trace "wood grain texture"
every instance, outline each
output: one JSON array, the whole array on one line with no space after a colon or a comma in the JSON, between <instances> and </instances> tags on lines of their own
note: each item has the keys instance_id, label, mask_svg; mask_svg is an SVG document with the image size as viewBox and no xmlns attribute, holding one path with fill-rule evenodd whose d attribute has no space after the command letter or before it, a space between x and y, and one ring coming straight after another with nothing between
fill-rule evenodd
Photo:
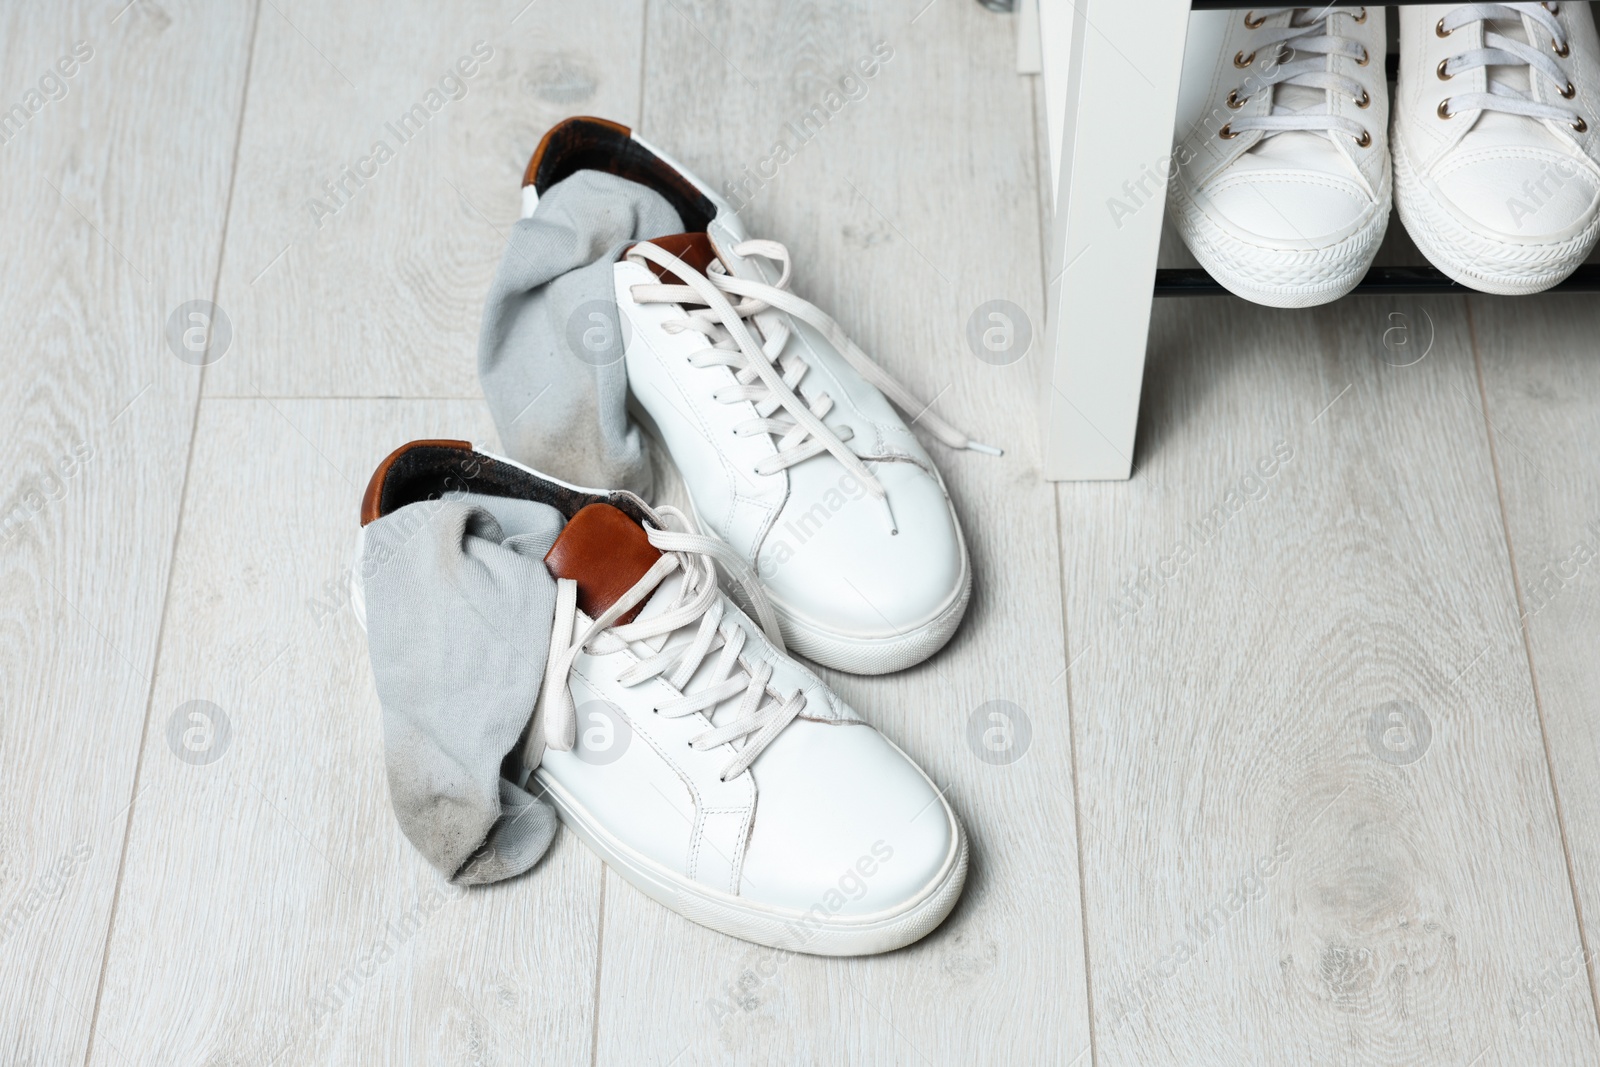
<instances>
[{"instance_id":1,"label":"wood grain texture","mask_svg":"<svg viewBox=\"0 0 1600 1067\"><path fill-rule=\"evenodd\" d=\"M8 250L0 264L0 311L8 334L0 372L0 797L0 1059L7 1064L81 1063L89 1041L176 529L200 370L175 358L163 339L164 322L179 303L213 294L252 15L250 3L175 2L121 13L107 4L6 5L0 12L0 103L5 123L0 153L0 223Z\"/></svg>"},{"instance_id":2,"label":"wood grain texture","mask_svg":"<svg viewBox=\"0 0 1600 1067\"><path fill-rule=\"evenodd\" d=\"M1436 298L1397 305L1361 300L1303 312L1274 312L1235 301L1165 301L1157 308L1136 478L1126 486L1058 486L1068 602L1096 1051L1098 1064L1273 1062L1424 1064L1590 1063L1600 1051L1588 990L1574 982L1525 1015L1523 990L1577 944L1578 930L1516 611L1462 299ZM1391 329L1400 321L1413 331L1409 349Z\"/></svg>"},{"instance_id":3,"label":"wood grain texture","mask_svg":"<svg viewBox=\"0 0 1600 1067\"><path fill-rule=\"evenodd\" d=\"M696 3L651 4L642 134L716 186L755 173L781 138L793 156L744 198L751 233L784 241L795 255L797 292L830 311L875 358L974 436L1009 448L1002 460L931 446L968 532L976 575L973 605L951 646L922 667L878 679L828 675L840 693L930 772L970 831L974 859L964 898L945 925L915 946L887 956L844 961L778 955L696 927L608 875L598 1012L598 1063L1069 1063L1088 1046L1065 693L1057 678L1064 667L1051 491L1041 480L1029 363L998 367L977 361L964 339L967 318L984 300L1011 299L1039 323L1042 283L1031 82L1015 75L1011 24L971 4L917 5L863 12L858 4ZM969 717L995 699L1013 702L1031 720L1031 743L1011 765L986 765L968 743ZM803 145L788 128L882 40L894 55Z\"/></svg>"},{"instance_id":4,"label":"wood grain texture","mask_svg":"<svg viewBox=\"0 0 1600 1067\"><path fill-rule=\"evenodd\" d=\"M1036 358L996 367L973 358L964 330L982 301L1014 300L1041 330L1048 158L1038 81L1015 77L1011 22L966 3L896 8L691 0L620 4L318 6L141 2L0 9L0 110L18 100L80 39L95 53L0 149L0 218L15 253L0 265L0 305L14 337L0 372L0 964L0 1063L1058 1063L1579 1064L1600 1060L1594 952L1600 951L1599 564L1575 548L1600 542L1600 365L1591 352L1600 314L1586 299L1367 299L1291 314L1215 299L1158 303L1133 482L1052 487L1040 481ZM342 592L361 486L380 457L413 436L494 437L473 370L478 318L528 151L550 122L580 111L627 121L713 183L746 179L751 230L791 246L797 285L953 423L1009 449L1004 460L932 448L968 531L977 579L972 609L949 649L901 676L829 680L942 784L974 841L968 890L948 923L890 957L833 961L773 954L697 927L634 892L565 831L534 875L453 900L393 821L365 643ZM480 39L495 52L414 138L317 227L307 204ZM216 294L233 327L227 354L203 372L175 358L162 334L174 307ZM992 700L1019 706L1032 735L1016 763L985 764L969 741L970 716ZM221 707L230 731L215 763L185 763L173 716L191 699ZM881 40L895 51L803 145L789 128ZM1396 224L1379 262L1416 259ZM1169 233L1162 264L1192 264ZM759 174L780 138L793 158Z\"/></svg>"},{"instance_id":5,"label":"wood grain texture","mask_svg":"<svg viewBox=\"0 0 1600 1067\"><path fill-rule=\"evenodd\" d=\"M334 5L276 0L263 9L239 162L240 177L219 301L232 315L242 343L237 358L221 363L207 384L207 395L477 397L476 345L483 300L519 209L522 168L546 128L567 115L592 113L632 124L638 107L642 3L541 0L535 4L478 2L444 5L423 0L381 5ZM419 102L426 120L401 127L401 116ZM472 76L460 77L453 66L465 57Z\"/></svg>"},{"instance_id":6,"label":"wood grain texture","mask_svg":"<svg viewBox=\"0 0 1600 1067\"><path fill-rule=\"evenodd\" d=\"M383 762L381 724L363 634L346 599L344 576L353 548L361 490L370 471L397 444L417 437L483 437L493 426L479 401L207 400L203 402L119 906L108 956L95 1062L151 1063L372 1063L519 1062L537 1050L538 1062L581 1063L590 1054L600 863L566 834L531 876L463 894L448 887L405 840L391 811ZM193 699L213 702L230 726L213 734L213 761L197 765L179 758L168 724Z\"/></svg>"},{"instance_id":7,"label":"wood grain texture","mask_svg":"<svg viewBox=\"0 0 1600 1067\"><path fill-rule=\"evenodd\" d=\"M1526 1005L1535 1011L1549 999L1593 998L1600 1013L1595 952L1600 943L1600 682L1600 486L1595 457L1600 454L1600 364L1593 339L1600 334L1600 312L1591 296L1557 296L1534 300L1473 299L1471 314L1506 521L1516 570L1518 597L1542 718L1543 736L1562 813L1572 879L1580 904L1585 936L1535 976L1523 991Z\"/></svg>"}]
</instances>

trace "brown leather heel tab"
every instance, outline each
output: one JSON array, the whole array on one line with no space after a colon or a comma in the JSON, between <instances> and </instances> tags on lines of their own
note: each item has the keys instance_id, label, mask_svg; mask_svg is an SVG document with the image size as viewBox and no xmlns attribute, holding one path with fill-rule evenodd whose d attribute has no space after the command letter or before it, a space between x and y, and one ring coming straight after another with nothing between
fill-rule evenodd
<instances>
[{"instance_id":1,"label":"brown leather heel tab","mask_svg":"<svg viewBox=\"0 0 1600 1067\"><path fill-rule=\"evenodd\" d=\"M378 466L370 479L362 500L360 523L365 526L381 516L383 490L386 479L397 460L412 450L424 447L443 448L472 452L471 442L443 439L424 439L410 442L394 450Z\"/></svg>"},{"instance_id":2,"label":"brown leather heel tab","mask_svg":"<svg viewBox=\"0 0 1600 1067\"><path fill-rule=\"evenodd\" d=\"M609 120L588 116L574 116L555 125L542 137L525 170L523 185L535 185L541 193L545 190L537 184L538 173L552 145L557 146L559 154L585 143L596 145L631 139L631 128Z\"/></svg>"},{"instance_id":3,"label":"brown leather heel tab","mask_svg":"<svg viewBox=\"0 0 1600 1067\"><path fill-rule=\"evenodd\" d=\"M704 231L717 211L715 205L684 175L634 138L630 128L608 120L589 117L573 117L555 125L544 135L525 169L522 186L532 186L541 197L552 186L580 170L594 170L614 175L655 190L677 211L685 231Z\"/></svg>"},{"instance_id":4,"label":"brown leather heel tab","mask_svg":"<svg viewBox=\"0 0 1600 1067\"><path fill-rule=\"evenodd\" d=\"M707 273L712 263L717 260L717 255L707 233L701 232L680 234L650 239L650 242L687 263L692 268L702 274ZM668 269L653 262L646 261L646 266L665 284L687 284Z\"/></svg>"},{"instance_id":5,"label":"brown leather heel tab","mask_svg":"<svg viewBox=\"0 0 1600 1067\"><path fill-rule=\"evenodd\" d=\"M650 543L643 527L613 505L595 502L584 507L575 514L562 531L545 557L547 568L557 579L572 579L578 585L578 605L590 618L598 617L632 587L660 558L661 552ZM642 608L641 603L619 619L619 624L630 623Z\"/></svg>"}]
</instances>

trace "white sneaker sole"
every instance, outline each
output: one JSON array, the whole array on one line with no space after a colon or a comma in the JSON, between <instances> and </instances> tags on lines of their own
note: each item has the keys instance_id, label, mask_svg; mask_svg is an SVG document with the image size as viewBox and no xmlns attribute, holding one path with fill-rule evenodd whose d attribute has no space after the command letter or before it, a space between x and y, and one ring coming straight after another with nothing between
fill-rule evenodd
<instances>
[{"instance_id":1,"label":"white sneaker sole","mask_svg":"<svg viewBox=\"0 0 1600 1067\"><path fill-rule=\"evenodd\" d=\"M1219 284L1240 297L1262 305L1280 308L1303 308L1327 303L1349 294L1367 273L1387 230L1391 193L1390 168L1384 167L1385 180L1379 196L1383 206L1362 229L1329 248L1312 250L1289 250L1265 248L1242 241L1210 220L1175 179L1169 212L1175 227L1194 256Z\"/></svg>"},{"instance_id":2,"label":"white sneaker sole","mask_svg":"<svg viewBox=\"0 0 1600 1067\"><path fill-rule=\"evenodd\" d=\"M1493 295L1529 295L1547 290L1570 275L1586 259L1600 237L1600 214L1579 234L1566 240L1543 245L1511 245L1468 230L1434 199L1407 157L1400 137L1392 138L1395 178L1395 202L1401 220L1409 236L1433 265L1459 284Z\"/></svg>"},{"instance_id":3,"label":"white sneaker sole","mask_svg":"<svg viewBox=\"0 0 1600 1067\"><path fill-rule=\"evenodd\" d=\"M533 776L564 822L612 869L645 895L695 923L742 940L790 952L824 956L860 956L891 951L913 943L937 927L952 910L962 890L968 864L968 847L964 831L941 796L941 806L951 830L951 847L938 873L917 895L892 909L859 916L832 915L820 900L807 912L756 903L691 881L633 850L592 819L579 803L541 767Z\"/></svg>"}]
</instances>

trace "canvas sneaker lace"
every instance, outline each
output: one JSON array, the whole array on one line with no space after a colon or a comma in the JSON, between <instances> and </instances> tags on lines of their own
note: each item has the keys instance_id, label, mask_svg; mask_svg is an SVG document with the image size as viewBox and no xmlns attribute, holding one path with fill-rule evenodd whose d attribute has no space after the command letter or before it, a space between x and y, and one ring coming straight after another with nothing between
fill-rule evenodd
<instances>
[{"instance_id":1,"label":"canvas sneaker lace","mask_svg":"<svg viewBox=\"0 0 1600 1067\"><path fill-rule=\"evenodd\" d=\"M737 382L712 394L718 403L754 403L757 415L734 428L738 435L768 434L777 437L777 453L757 463L757 474L773 474L826 451L830 453L887 507L886 491L864 462L844 443L855 436L851 427L830 428L823 420L835 403L824 391L807 403L796 392L810 365L786 347L794 331L783 315L788 314L818 330L864 378L949 447L1000 455L1002 450L977 442L933 413L916 396L869 358L828 314L786 289L791 277L791 257L784 244L759 238L734 245L731 251L742 257L758 256L781 265L780 277L774 285L731 276L719 261L703 274L652 242L642 242L629 249L628 258L657 264L687 284L642 284L631 287L632 298L641 303L668 302L687 306L687 316L663 324L668 333L689 331L704 335L710 346L689 358L696 367L726 366L733 372Z\"/></svg>"},{"instance_id":2,"label":"canvas sneaker lace","mask_svg":"<svg viewBox=\"0 0 1600 1067\"><path fill-rule=\"evenodd\" d=\"M1270 114L1233 118L1226 128L1234 134L1258 130L1269 136L1292 131L1318 133L1331 137L1337 131L1370 144L1370 132L1354 118L1329 113L1326 93L1342 93L1358 101L1369 98L1365 86L1354 78L1328 70L1327 56L1338 55L1364 62L1370 59L1362 42L1339 34L1340 18L1361 22L1367 17L1366 8L1355 11L1322 7L1313 12L1311 8L1294 8L1288 26L1253 29L1252 50L1245 62L1253 61L1256 54L1271 51L1282 61L1264 71L1251 73L1246 85L1236 90L1233 99L1240 102L1261 91L1275 92ZM1280 91L1279 86L1322 91L1310 102L1294 106L1310 94L1293 94ZM1253 10L1260 20L1291 8Z\"/></svg>"},{"instance_id":3,"label":"canvas sneaker lace","mask_svg":"<svg viewBox=\"0 0 1600 1067\"><path fill-rule=\"evenodd\" d=\"M1524 89L1531 88L1531 74L1536 71L1553 83L1561 97L1572 96L1572 84L1554 57L1570 50L1566 35L1556 16L1560 5L1531 2L1470 3L1453 8L1437 23L1437 32L1444 37L1471 23L1485 22L1483 46L1448 57L1439 72L1446 79L1480 68L1511 68L1487 74L1487 90L1452 95L1440 115L1447 118L1463 111L1484 110L1564 122L1581 127L1583 120L1576 110L1536 100ZM1520 29L1524 15L1549 33L1551 53L1499 30L1491 20L1513 19ZM1520 87L1507 74L1516 74Z\"/></svg>"},{"instance_id":4,"label":"canvas sneaker lace","mask_svg":"<svg viewBox=\"0 0 1600 1067\"><path fill-rule=\"evenodd\" d=\"M671 719L706 711L709 719L718 705L734 697L742 697L728 720L696 735L688 744L699 752L741 741L736 756L720 770L724 782L743 773L768 745L804 708L808 699L800 689L786 696L769 689L774 666L767 659L745 654L746 630L727 614L727 602L719 590L714 562L730 555L743 569L734 573L757 608L763 630L778 650L784 647L767 597L747 564L717 539L687 532L688 520L674 507L655 509L669 528L645 528L649 540L663 554L627 592L574 636L577 613L577 582L558 578L555 619L541 696L544 730L543 747L570 752L575 742L575 712L568 679L580 652L604 654L693 627L693 638L686 643L668 641L617 675L618 684L629 687L660 677L681 694L652 710ZM617 620L641 604L674 572L683 576L676 594L664 609L619 626ZM687 689L711 654L719 653L712 670L691 690Z\"/></svg>"}]
</instances>

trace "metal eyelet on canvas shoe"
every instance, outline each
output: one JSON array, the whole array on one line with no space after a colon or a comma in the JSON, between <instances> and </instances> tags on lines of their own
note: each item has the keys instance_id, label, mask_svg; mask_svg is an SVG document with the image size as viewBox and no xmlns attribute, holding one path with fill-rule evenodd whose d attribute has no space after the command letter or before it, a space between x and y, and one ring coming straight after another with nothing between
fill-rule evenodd
<instances>
[{"instance_id":1,"label":"metal eyelet on canvas shoe","mask_svg":"<svg viewBox=\"0 0 1600 1067\"><path fill-rule=\"evenodd\" d=\"M1454 30L1447 30L1444 25L1444 19L1440 18L1436 24L1435 31L1438 38L1446 38L1452 34Z\"/></svg>"},{"instance_id":2,"label":"metal eyelet on canvas shoe","mask_svg":"<svg viewBox=\"0 0 1600 1067\"><path fill-rule=\"evenodd\" d=\"M1558 90L1559 95L1566 99L1572 99L1576 93L1575 85L1569 80L1564 87Z\"/></svg>"},{"instance_id":3,"label":"metal eyelet on canvas shoe","mask_svg":"<svg viewBox=\"0 0 1600 1067\"><path fill-rule=\"evenodd\" d=\"M1245 28L1253 30L1259 28L1266 20L1266 15L1252 20L1254 13L1251 11L1246 13L1244 20Z\"/></svg>"},{"instance_id":4,"label":"metal eyelet on canvas shoe","mask_svg":"<svg viewBox=\"0 0 1600 1067\"><path fill-rule=\"evenodd\" d=\"M1570 56L1570 47L1568 43L1564 41L1558 42L1552 39L1552 50L1557 57L1564 58Z\"/></svg>"},{"instance_id":5,"label":"metal eyelet on canvas shoe","mask_svg":"<svg viewBox=\"0 0 1600 1067\"><path fill-rule=\"evenodd\" d=\"M1372 144L1372 138L1369 131L1363 130L1361 137L1356 140L1357 147L1366 148Z\"/></svg>"},{"instance_id":6,"label":"metal eyelet on canvas shoe","mask_svg":"<svg viewBox=\"0 0 1600 1067\"><path fill-rule=\"evenodd\" d=\"M1578 116L1576 122L1572 123L1572 128L1579 133L1585 133L1588 129L1588 125L1582 116Z\"/></svg>"},{"instance_id":7,"label":"metal eyelet on canvas shoe","mask_svg":"<svg viewBox=\"0 0 1600 1067\"><path fill-rule=\"evenodd\" d=\"M1355 105L1359 108L1366 109L1370 107L1371 101L1370 95L1364 88L1361 97L1354 100Z\"/></svg>"},{"instance_id":8,"label":"metal eyelet on canvas shoe","mask_svg":"<svg viewBox=\"0 0 1600 1067\"><path fill-rule=\"evenodd\" d=\"M1356 61L1358 66L1366 67L1370 62L1370 51L1364 47L1362 58Z\"/></svg>"},{"instance_id":9,"label":"metal eyelet on canvas shoe","mask_svg":"<svg viewBox=\"0 0 1600 1067\"><path fill-rule=\"evenodd\" d=\"M1367 9L1363 7L1359 16L1354 18L1353 21L1356 24L1364 24L1367 19Z\"/></svg>"},{"instance_id":10,"label":"metal eyelet on canvas shoe","mask_svg":"<svg viewBox=\"0 0 1600 1067\"><path fill-rule=\"evenodd\" d=\"M1439 102L1436 112L1439 118L1447 120L1453 117L1452 113L1448 109L1450 98L1447 97Z\"/></svg>"},{"instance_id":11,"label":"metal eyelet on canvas shoe","mask_svg":"<svg viewBox=\"0 0 1600 1067\"><path fill-rule=\"evenodd\" d=\"M1238 97L1238 89L1230 90L1225 104L1231 109L1237 110L1243 107L1249 101L1248 97L1242 98Z\"/></svg>"},{"instance_id":12,"label":"metal eyelet on canvas shoe","mask_svg":"<svg viewBox=\"0 0 1600 1067\"><path fill-rule=\"evenodd\" d=\"M1241 135L1231 130L1231 124L1224 124L1218 131L1218 136L1224 139L1233 139Z\"/></svg>"},{"instance_id":13,"label":"metal eyelet on canvas shoe","mask_svg":"<svg viewBox=\"0 0 1600 1067\"><path fill-rule=\"evenodd\" d=\"M1240 49L1236 54L1233 61L1236 68L1245 69L1251 67L1256 57L1256 52L1252 51L1247 58Z\"/></svg>"},{"instance_id":14,"label":"metal eyelet on canvas shoe","mask_svg":"<svg viewBox=\"0 0 1600 1067\"><path fill-rule=\"evenodd\" d=\"M1452 79L1453 75L1447 72L1447 66L1450 60L1448 58L1441 60L1436 69L1438 80L1443 81L1447 81Z\"/></svg>"}]
</instances>

